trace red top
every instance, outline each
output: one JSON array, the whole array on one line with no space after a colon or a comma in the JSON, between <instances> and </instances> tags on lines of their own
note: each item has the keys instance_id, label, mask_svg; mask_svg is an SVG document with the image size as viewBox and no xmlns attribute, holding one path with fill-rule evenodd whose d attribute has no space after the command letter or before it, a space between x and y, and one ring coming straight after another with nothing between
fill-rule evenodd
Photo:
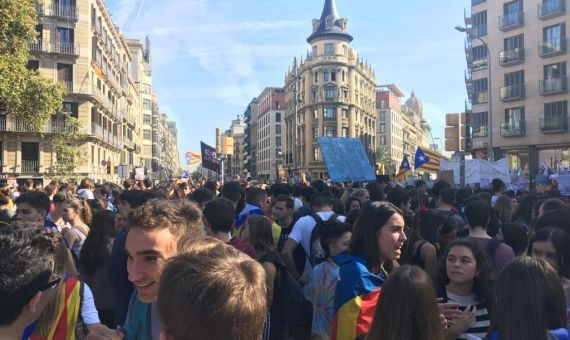
<instances>
[{"instance_id":1,"label":"red top","mask_svg":"<svg viewBox=\"0 0 570 340\"><path fill-rule=\"evenodd\" d=\"M228 244L248 255L253 259L257 259L256 252L254 248L248 243L242 240L238 237L236 237L231 240Z\"/></svg>"}]
</instances>

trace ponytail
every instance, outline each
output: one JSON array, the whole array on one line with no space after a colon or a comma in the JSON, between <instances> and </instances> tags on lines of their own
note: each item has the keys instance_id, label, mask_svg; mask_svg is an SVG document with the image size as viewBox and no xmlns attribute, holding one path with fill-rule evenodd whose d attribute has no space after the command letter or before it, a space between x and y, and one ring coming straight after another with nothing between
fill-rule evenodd
<instances>
[{"instance_id":1,"label":"ponytail","mask_svg":"<svg viewBox=\"0 0 570 340\"><path fill-rule=\"evenodd\" d=\"M92 213L91 208L87 202L86 200L80 200L81 203L80 216L83 222L87 225L91 225L92 221Z\"/></svg>"}]
</instances>

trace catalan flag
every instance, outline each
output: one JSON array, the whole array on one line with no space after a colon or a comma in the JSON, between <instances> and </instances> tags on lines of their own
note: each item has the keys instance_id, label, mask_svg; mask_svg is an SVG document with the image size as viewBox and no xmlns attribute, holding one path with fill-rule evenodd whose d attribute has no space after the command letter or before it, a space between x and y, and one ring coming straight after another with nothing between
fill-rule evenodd
<instances>
[{"instance_id":1,"label":"catalan flag","mask_svg":"<svg viewBox=\"0 0 570 340\"><path fill-rule=\"evenodd\" d=\"M353 254L343 253L333 257L334 261L339 265L339 280L336 288L334 300L334 314L332 328L332 340L352 340L359 336L368 332L372 322L381 288L384 282L384 278L374 274L369 271L366 266L366 262L364 258Z\"/></svg>"},{"instance_id":2,"label":"catalan flag","mask_svg":"<svg viewBox=\"0 0 570 340\"><path fill-rule=\"evenodd\" d=\"M201 154L198 152L188 152L187 151L186 156L187 165L192 165L199 164L201 161Z\"/></svg>"},{"instance_id":3,"label":"catalan flag","mask_svg":"<svg viewBox=\"0 0 570 340\"><path fill-rule=\"evenodd\" d=\"M399 171L396 176L397 180L401 180L407 172L411 169L408 159L407 155L404 155Z\"/></svg>"},{"instance_id":4,"label":"catalan flag","mask_svg":"<svg viewBox=\"0 0 570 340\"><path fill-rule=\"evenodd\" d=\"M416 170L422 170L430 172L437 173L440 168L440 164L441 160L446 159L444 156L434 151L427 149L423 149L419 146L416 152ZM424 157L424 162L419 158Z\"/></svg>"}]
</instances>

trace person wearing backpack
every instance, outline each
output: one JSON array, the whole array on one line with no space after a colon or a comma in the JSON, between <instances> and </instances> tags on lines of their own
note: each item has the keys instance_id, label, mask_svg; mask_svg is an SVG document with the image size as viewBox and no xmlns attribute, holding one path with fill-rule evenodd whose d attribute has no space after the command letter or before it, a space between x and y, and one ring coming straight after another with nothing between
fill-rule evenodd
<instances>
[{"instance_id":1,"label":"person wearing backpack","mask_svg":"<svg viewBox=\"0 0 570 340\"><path fill-rule=\"evenodd\" d=\"M287 291L288 287L287 274L284 264L277 252L275 244L272 235L272 221L265 216L251 215L243 222L241 233L243 240L250 243L255 249L258 261L265 270L267 294L267 302L269 313L266 321L264 335L263 339L279 340L285 338L287 329L288 297Z\"/></svg>"},{"instance_id":2,"label":"person wearing backpack","mask_svg":"<svg viewBox=\"0 0 570 340\"><path fill-rule=\"evenodd\" d=\"M320 232L328 221L336 221L345 222L345 217L334 213L332 209L332 202L330 196L323 194L317 194L312 199L312 206L315 213L301 218L296 222L281 252L286 268L291 275L303 285L307 283L313 268L318 264L325 260L325 254L320 244ZM304 249L306 256L306 263L304 273L300 273L296 270L293 254L299 245Z\"/></svg>"},{"instance_id":3,"label":"person wearing backpack","mask_svg":"<svg viewBox=\"0 0 570 340\"><path fill-rule=\"evenodd\" d=\"M330 339L334 312L334 296L339 276L339 267L332 258L334 256L349 250L351 235L351 227L348 223L339 222L335 220L325 226L321 232L321 245L325 252L325 261L317 265L313 270L309 282L303 289L306 298L313 304L311 339Z\"/></svg>"},{"instance_id":4,"label":"person wearing backpack","mask_svg":"<svg viewBox=\"0 0 570 340\"><path fill-rule=\"evenodd\" d=\"M479 245L486 253L488 257L494 265L498 272L499 272L511 261L515 258L512 248L504 243L488 235L486 231L487 226L490 220L491 208L488 202L480 199L475 199L465 206L465 213L469 229L469 234L467 238Z\"/></svg>"}]
</instances>

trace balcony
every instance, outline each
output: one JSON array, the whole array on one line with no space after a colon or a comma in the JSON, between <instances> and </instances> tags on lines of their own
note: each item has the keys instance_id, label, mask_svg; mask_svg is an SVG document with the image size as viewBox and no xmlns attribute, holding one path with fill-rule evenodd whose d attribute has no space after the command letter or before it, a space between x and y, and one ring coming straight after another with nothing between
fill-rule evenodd
<instances>
[{"instance_id":1,"label":"balcony","mask_svg":"<svg viewBox=\"0 0 570 340\"><path fill-rule=\"evenodd\" d=\"M553 78L549 79L539 80L539 90L541 95L546 95L563 94L568 92L568 77L561 77L557 78Z\"/></svg>"},{"instance_id":2,"label":"balcony","mask_svg":"<svg viewBox=\"0 0 570 340\"><path fill-rule=\"evenodd\" d=\"M548 40L539 42L539 56L544 58L547 57L565 54L567 50L566 37L562 36Z\"/></svg>"},{"instance_id":3,"label":"balcony","mask_svg":"<svg viewBox=\"0 0 570 340\"><path fill-rule=\"evenodd\" d=\"M504 50L506 51L501 51L499 55L499 61L501 66L508 66L523 63L524 61L524 49L522 48L514 48L516 49Z\"/></svg>"},{"instance_id":4,"label":"balcony","mask_svg":"<svg viewBox=\"0 0 570 340\"><path fill-rule=\"evenodd\" d=\"M511 101L520 100L525 98L525 85L523 84L517 84L519 85L508 86L500 88L500 99L503 101Z\"/></svg>"},{"instance_id":5,"label":"balcony","mask_svg":"<svg viewBox=\"0 0 570 340\"><path fill-rule=\"evenodd\" d=\"M544 20L559 16L565 14L566 12L565 0L547 0L538 5L538 19Z\"/></svg>"},{"instance_id":6,"label":"balcony","mask_svg":"<svg viewBox=\"0 0 570 340\"><path fill-rule=\"evenodd\" d=\"M488 103L488 92L486 91L484 92L476 92L471 95L472 104L476 105L477 104L481 104Z\"/></svg>"},{"instance_id":7,"label":"balcony","mask_svg":"<svg viewBox=\"0 0 570 340\"><path fill-rule=\"evenodd\" d=\"M66 55L79 56L80 49L79 44L72 43L66 42L56 42L53 47L54 47L52 52Z\"/></svg>"},{"instance_id":8,"label":"balcony","mask_svg":"<svg viewBox=\"0 0 570 340\"><path fill-rule=\"evenodd\" d=\"M29 46L30 51L35 52L43 52L44 50L44 45L42 40L40 39L39 41L35 42L31 42L28 44Z\"/></svg>"},{"instance_id":9,"label":"balcony","mask_svg":"<svg viewBox=\"0 0 570 340\"><path fill-rule=\"evenodd\" d=\"M546 134L551 133L563 133L568 132L568 118L565 114L561 116L555 116L540 118L540 128L542 132Z\"/></svg>"},{"instance_id":10,"label":"balcony","mask_svg":"<svg viewBox=\"0 0 570 340\"><path fill-rule=\"evenodd\" d=\"M473 60L472 63L472 70L473 72L486 69L488 68L488 60L486 57L482 59Z\"/></svg>"},{"instance_id":11,"label":"balcony","mask_svg":"<svg viewBox=\"0 0 570 340\"><path fill-rule=\"evenodd\" d=\"M11 117L0 116L0 132L18 132L41 133L71 133L76 131L77 129L66 124L64 120L51 120L44 126L37 129L27 124L25 124L23 120L19 119L15 119Z\"/></svg>"},{"instance_id":12,"label":"balcony","mask_svg":"<svg viewBox=\"0 0 570 340\"><path fill-rule=\"evenodd\" d=\"M21 169L21 173L38 173L39 171L39 161L35 160L22 160Z\"/></svg>"},{"instance_id":13,"label":"balcony","mask_svg":"<svg viewBox=\"0 0 570 340\"><path fill-rule=\"evenodd\" d=\"M74 88L72 79L71 81L67 80L58 80L59 83L62 84L62 85L67 92L69 94L75 93L74 92Z\"/></svg>"},{"instance_id":14,"label":"balcony","mask_svg":"<svg viewBox=\"0 0 570 340\"><path fill-rule=\"evenodd\" d=\"M488 126L486 125L475 125L471 127L471 137L476 138L481 138L488 137Z\"/></svg>"},{"instance_id":15,"label":"balcony","mask_svg":"<svg viewBox=\"0 0 570 340\"><path fill-rule=\"evenodd\" d=\"M524 25L524 12L520 11L522 12L517 12L508 14L500 17L499 20L499 29L502 31L507 31L521 27Z\"/></svg>"},{"instance_id":16,"label":"balcony","mask_svg":"<svg viewBox=\"0 0 570 340\"><path fill-rule=\"evenodd\" d=\"M474 25L471 27L470 34L471 35L475 37L479 37L486 36L487 34L487 25L485 24L481 24L479 25Z\"/></svg>"},{"instance_id":17,"label":"balcony","mask_svg":"<svg viewBox=\"0 0 570 340\"><path fill-rule=\"evenodd\" d=\"M77 7L73 6L62 6L55 4L48 4L42 3L44 4L36 4L36 10L37 14L41 16L61 18L66 19L70 19L75 21L78 20L78 11Z\"/></svg>"},{"instance_id":18,"label":"balcony","mask_svg":"<svg viewBox=\"0 0 570 340\"><path fill-rule=\"evenodd\" d=\"M503 137L513 137L522 136L526 135L526 127L525 120L518 120L520 121L515 121L508 123L502 123L500 126L500 135Z\"/></svg>"}]
</instances>

